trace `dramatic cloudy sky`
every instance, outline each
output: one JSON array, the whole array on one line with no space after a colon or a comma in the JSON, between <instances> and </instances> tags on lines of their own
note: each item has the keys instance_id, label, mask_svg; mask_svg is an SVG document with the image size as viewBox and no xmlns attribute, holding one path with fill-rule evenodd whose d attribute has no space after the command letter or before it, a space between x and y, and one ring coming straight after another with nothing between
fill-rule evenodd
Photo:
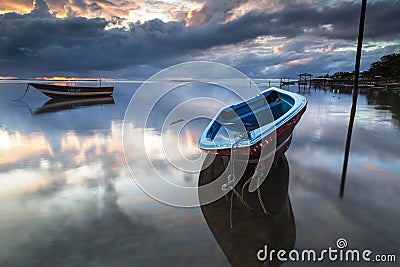
<instances>
[{"instance_id":1,"label":"dramatic cloudy sky","mask_svg":"<svg viewBox=\"0 0 400 267\"><path fill-rule=\"evenodd\" d=\"M30 0L0 0L0 77L39 77L62 76L128 78L145 78L163 68L181 62L197 60L210 60L228 64L255 78L277 78L285 76L295 77L300 72L310 72L315 75L353 70L361 0L357 1L287 0L169 0ZM362 69L367 69L371 63L386 54L400 52L400 1L390 0L368 0Z\"/></svg>"}]
</instances>

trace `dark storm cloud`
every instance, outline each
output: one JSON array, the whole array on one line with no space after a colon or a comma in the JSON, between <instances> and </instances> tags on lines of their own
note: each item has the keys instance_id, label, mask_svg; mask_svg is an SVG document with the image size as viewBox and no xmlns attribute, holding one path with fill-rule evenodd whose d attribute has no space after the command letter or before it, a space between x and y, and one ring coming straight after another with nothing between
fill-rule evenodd
<instances>
[{"instance_id":1,"label":"dark storm cloud","mask_svg":"<svg viewBox=\"0 0 400 267\"><path fill-rule=\"evenodd\" d=\"M291 37L295 37L301 35L310 35L320 37L325 37L335 39L344 39L355 40L357 37L360 8L360 4L349 2L332 7L323 7L320 9L314 6L305 4L288 4L286 8L273 13L249 13L226 25L227 29L233 30L240 29L242 33L260 35L269 35ZM400 1L383 1L381 2L374 2L368 5L368 10L365 28L365 38L390 39L400 36L400 21L397 10L400 6Z\"/></svg>"},{"instance_id":2,"label":"dark storm cloud","mask_svg":"<svg viewBox=\"0 0 400 267\"><path fill-rule=\"evenodd\" d=\"M51 16L50 13L50 9L46 1L42 0L34 0L33 3L33 9L31 13L30 14L31 16L35 16L46 17Z\"/></svg>"},{"instance_id":3,"label":"dark storm cloud","mask_svg":"<svg viewBox=\"0 0 400 267\"><path fill-rule=\"evenodd\" d=\"M347 39L352 40L357 39L360 8L360 5L356 3L344 3L336 8L326 8L319 12L311 10L304 10L304 18L302 21L301 17L296 17L301 21L300 26L310 29L311 34L331 38ZM400 6L400 1L377 1L368 4L365 25L365 38L376 39L389 39L399 37L400 33L400 20L398 14L398 10ZM290 16L286 17L288 22L294 18ZM313 27L317 22L319 22L317 27Z\"/></svg>"},{"instance_id":4,"label":"dark storm cloud","mask_svg":"<svg viewBox=\"0 0 400 267\"><path fill-rule=\"evenodd\" d=\"M201 9L190 12L192 17L189 21L193 24L200 24L210 22L222 22L226 20L232 13L233 9L248 1L249 0L221 0L217 1L205 1L203 6Z\"/></svg>"},{"instance_id":5,"label":"dark storm cloud","mask_svg":"<svg viewBox=\"0 0 400 267\"><path fill-rule=\"evenodd\" d=\"M102 7L100 6L95 2L92 3L86 6L90 9L91 12L96 12L102 10Z\"/></svg>"},{"instance_id":6,"label":"dark storm cloud","mask_svg":"<svg viewBox=\"0 0 400 267\"><path fill-rule=\"evenodd\" d=\"M88 72L121 70L130 66L145 65L153 65L162 66L166 64L178 62L183 59L190 60L190 55L194 55L196 51L203 51L218 46L242 43L260 36L268 36L292 38L299 37L351 40L355 40L357 36L357 27L360 5L353 3L342 3L333 7L318 8L309 4L288 4L286 8L273 13L251 12L225 24L217 23L212 19L202 24L186 27L184 22L164 22L158 19L141 23L132 23L129 30L117 29L105 30L110 22L100 18L89 19L81 17L71 17L60 19L50 15L45 1L38 0L35 10L25 15L10 13L0 15L0 67L1 75L44 75L50 71L55 74L87 71ZM369 4L366 25L366 39L392 40L399 37L400 22L396 7L400 1L382 1ZM299 54L304 52L305 43L293 42L293 48L288 47L287 53L293 50ZM80 0L74 0L74 5L87 4ZM111 24L120 21L117 16Z\"/></svg>"},{"instance_id":7,"label":"dark storm cloud","mask_svg":"<svg viewBox=\"0 0 400 267\"><path fill-rule=\"evenodd\" d=\"M109 1L105 0L98 0L94 2L106 4L111 6L115 6L117 5Z\"/></svg>"},{"instance_id":8,"label":"dark storm cloud","mask_svg":"<svg viewBox=\"0 0 400 267\"><path fill-rule=\"evenodd\" d=\"M72 5L83 9L87 7L87 5L85 1L83 0L70 0L70 2Z\"/></svg>"}]
</instances>

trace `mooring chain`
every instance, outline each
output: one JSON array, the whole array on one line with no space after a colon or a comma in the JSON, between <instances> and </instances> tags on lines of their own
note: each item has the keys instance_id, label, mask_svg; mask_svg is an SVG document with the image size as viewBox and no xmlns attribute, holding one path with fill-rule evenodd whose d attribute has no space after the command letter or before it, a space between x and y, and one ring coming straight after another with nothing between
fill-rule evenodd
<instances>
[{"instance_id":1,"label":"mooring chain","mask_svg":"<svg viewBox=\"0 0 400 267\"><path fill-rule=\"evenodd\" d=\"M234 188L234 184L235 180L234 175L230 174L229 173L227 180L228 181L221 186L221 190L225 193L226 193L233 189Z\"/></svg>"},{"instance_id":2,"label":"mooring chain","mask_svg":"<svg viewBox=\"0 0 400 267\"><path fill-rule=\"evenodd\" d=\"M235 188L234 190L236 180L235 177L234 163L235 161L235 151L238 147L240 142L248 138L249 134L246 132L247 133L242 133L238 132L234 138L238 140L232 145L232 154L230 162L231 164L231 173L232 174L228 175L227 182L221 186L221 190L225 193L226 193L230 190L232 191L231 195L230 204L230 228L233 228L232 216L233 202L233 198L234 194L239 195L239 199L245 204L240 196L236 191ZM247 203L246 206L248 206Z\"/></svg>"},{"instance_id":3,"label":"mooring chain","mask_svg":"<svg viewBox=\"0 0 400 267\"><path fill-rule=\"evenodd\" d=\"M265 177L266 173L265 172L265 166L262 164L258 164L252 177L250 178L257 179L257 193L259 202L264 214L268 214L270 213L266 210L264 202L261 195L260 185L261 187L260 180L260 179ZM242 190L242 195L243 193L243 188Z\"/></svg>"},{"instance_id":4,"label":"mooring chain","mask_svg":"<svg viewBox=\"0 0 400 267\"><path fill-rule=\"evenodd\" d=\"M237 140L232 146L232 155L230 163L231 163L231 173L227 178L227 182L225 183L221 186L221 190L225 193L226 193L233 189L235 185L235 180L236 182L234 171L235 154L234 152L238 147L240 142L246 139L247 139L248 135L243 133L237 133L235 137Z\"/></svg>"},{"instance_id":5,"label":"mooring chain","mask_svg":"<svg viewBox=\"0 0 400 267\"><path fill-rule=\"evenodd\" d=\"M259 200L261 208L263 209L264 214L269 214L269 213L266 209L264 203L262 199L260 188L260 179L264 177L265 173L265 166L261 164L258 164L252 177L251 177L246 181L242 187L242 192L241 197L243 200L244 203L244 199L243 199L245 187L250 183L252 179L257 179L258 186L257 189L258 200Z\"/></svg>"},{"instance_id":6,"label":"mooring chain","mask_svg":"<svg viewBox=\"0 0 400 267\"><path fill-rule=\"evenodd\" d=\"M250 211L255 212L255 210L245 201L243 196L245 187L250 183L251 179L257 179L258 186L260 183L260 178L264 177L265 173L265 166L261 164L258 164L252 177L249 178L242 187L242 194L239 194L235 188L235 183L236 181L234 171L235 153L235 149L237 149L241 141L249 137L248 133L239 133L235 136L235 140L237 137L237 141L233 144L232 148L231 167L231 174L227 178L227 182L222 185L221 189L225 194L231 190L232 190L231 198L230 211L230 217L231 229L232 227L232 213L233 199L233 195L236 195L245 207L249 209ZM269 214L265 207L265 205L261 195L261 191L259 185L257 188L257 194L259 202L264 214Z\"/></svg>"}]
</instances>

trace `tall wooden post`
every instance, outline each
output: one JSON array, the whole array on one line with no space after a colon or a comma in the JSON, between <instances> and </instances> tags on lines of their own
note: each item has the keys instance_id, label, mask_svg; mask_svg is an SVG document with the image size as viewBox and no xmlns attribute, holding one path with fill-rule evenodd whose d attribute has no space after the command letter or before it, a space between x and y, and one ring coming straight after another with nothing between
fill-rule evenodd
<instances>
[{"instance_id":1,"label":"tall wooden post","mask_svg":"<svg viewBox=\"0 0 400 267\"><path fill-rule=\"evenodd\" d=\"M347 135L345 151L341 182L339 196L343 199L348 163L349 155L351 140L354 121L355 117L356 109L358 94L358 90L360 66L360 61L361 57L364 28L366 8L367 0L362 0L362 1L359 26L358 39L356 58L355 66L355 70L354 87L352 93L352 105L351 109L349 125Z\"/></svg>"}]
</instances>

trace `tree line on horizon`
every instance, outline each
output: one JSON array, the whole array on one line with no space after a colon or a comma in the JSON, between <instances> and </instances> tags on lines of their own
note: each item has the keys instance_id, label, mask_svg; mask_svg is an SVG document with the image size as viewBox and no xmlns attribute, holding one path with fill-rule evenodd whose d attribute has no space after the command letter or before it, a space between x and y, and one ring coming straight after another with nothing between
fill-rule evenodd
<instances>
[{"instance_id":1,"label":"tree line on horizon","mask_svg":"<svg viewBox=\"0 0 400 267\"><path fill-rule=\"evenodd\" d=\"M364 71L361 73L363 77L372 77L376 79L393 80L400 81L400 53L393 53L386 55L382 56L379 61L373 62L368 70ZM340 77L346 79L353 79L354 75L354 71L352 72L337 72L332 75L327 74L319 77L330 78Z\"/></svg>"},{"instance_id":2,"label":"tree line on horizon","mask_svg":"<svg viewBox=\"0 0 400 267\"><path fill-rule=\"evenodd\" d=\"M394 53L392 54L386 55L381 57L379 61L373 62L370 67L366 74L370 75L371 76L379 76L385 79L387 79L400 80L400 54Z\"/></svg>"}]
</instances>

